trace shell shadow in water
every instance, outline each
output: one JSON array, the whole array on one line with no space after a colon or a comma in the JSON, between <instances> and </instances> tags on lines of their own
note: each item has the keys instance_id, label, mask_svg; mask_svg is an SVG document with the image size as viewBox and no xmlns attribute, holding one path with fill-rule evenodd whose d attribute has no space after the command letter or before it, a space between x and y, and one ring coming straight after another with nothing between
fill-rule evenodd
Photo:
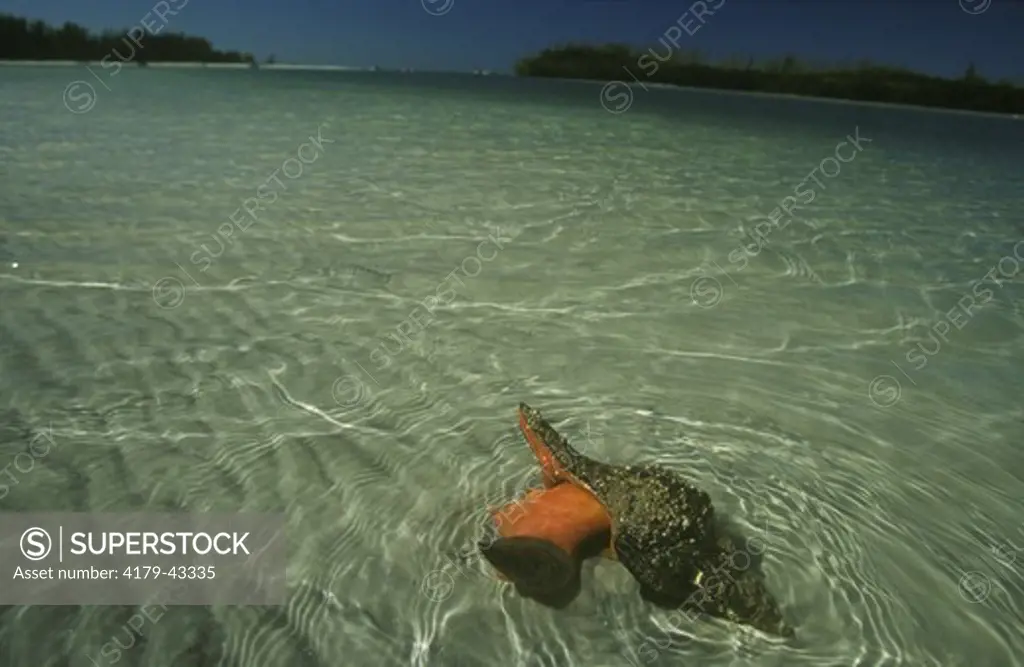
<instances>
[{"instance_id":1,"label":"shell shadow in water","mask_svg":"<svg viewBox=\"0 0 1024 667\"><path fill-rule=\"evenodd\" d=\"M583 561L600 555L609 545L609 535L607 531L594 531L581 541L570 553L550 540L526 535L503 537L482 541L478 544L480 552L491 565L516 587L518 593L543 605L557 609L565 609L581 592L581 570Z\"/></svg>"},{"instance_id":2,"label":"shell shadow in water","mask_svg":"<svg viewBox=\"0 0 1024 667\"><path fill-rule=\"evenodd\" d=\"M547 540L532 537L516 536L479 544L483 556L514 585L518 593L524 597L532 599L546 606L562 609L569 605L581 591L580 561Z\"/></svg>"}]
</instances>

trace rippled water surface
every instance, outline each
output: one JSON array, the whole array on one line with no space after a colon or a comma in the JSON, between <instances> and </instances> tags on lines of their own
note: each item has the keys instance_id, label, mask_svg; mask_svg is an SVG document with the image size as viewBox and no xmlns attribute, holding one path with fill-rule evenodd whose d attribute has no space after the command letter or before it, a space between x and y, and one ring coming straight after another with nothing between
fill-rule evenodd
<instances>
[{"instance_id":1,"label":"rippled water surface","mask_svg":"<svg viewBox=\"0 0 1024 667\"><path fill-rule=\"evenodd\" d=\"M289 525L288 605L278 608L174 608L120 656L120 665L274 666L309 665L684 665L718 666L1021 665L1024 577L1022 426L1024 215L1024 122L979 116L686 91L638 90L631 109L615 116L600 107L598 84L419 75L127 69L105 83L88 113L68 113L60 94L81 68L7 68L0 73L0 462L8 466L38 431L52 427L53 449L0 498L0 510L260 510L286 513ZM717 621L684 622L641 601L633 580L614 562L588 563L580 597L564 612L545 609L510 592L480 561L457 556L483 534L486 510L537 481L536 467L515 428L518 401L534 405L591 455L613 462L658 462L694 479L746 534L764 539L764 573L799 635L789 644ZM0 610L0 662L7 667L105 664L98 653L135 609L9 606ZM788 195L802 202L778 227L765 221ZM259 193L254 220L240 208Z\"/></svg>"}]
</instances>

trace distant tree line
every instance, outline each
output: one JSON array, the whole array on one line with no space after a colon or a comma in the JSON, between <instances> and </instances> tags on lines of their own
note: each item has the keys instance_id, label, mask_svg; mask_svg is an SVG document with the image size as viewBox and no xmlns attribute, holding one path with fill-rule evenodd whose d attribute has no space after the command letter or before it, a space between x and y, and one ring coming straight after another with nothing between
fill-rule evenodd
<instances>
[{"instance_id":1,"label":"distant tree line","mask_svg":"<svg viewBox=\"0 0 1024 667\"><path fill-rule=\"evenodd\" d=\"M705 88L776 93L1015 114L1024 113L1024 89L1007 80L996 82L986 81L971 64L960 79L947 79L865 61L845 66L827 65L812 65L791 55L757 64L752 57L736 57L717 63L708 62L699 51L673 51L662 44L643 52L622 44L599 45L569 44L546 49L538 54L521 59L514 69L519 76L585 79L632 82L632 77L624 68L641 81Z\"/></svg>"},{"instance_id":2,"label":"distant tree line","mask_svg":"<svg viewBox=\"0 0 1024 667\"><path fill-rule=\"evenodd\" d=\"M144 64L148 62L205 62L214 63L237 62L255 62L250 53L216 50L208 40L179 33L160 31L160 34L141 33L141 28L118 30L108 30L98 34L91 33L83 27L68 21L57 29L40 20L33 21L8 14L0 14L0 60L49 60L100 61L105 58Z\"/></svg>"}]
</instances>

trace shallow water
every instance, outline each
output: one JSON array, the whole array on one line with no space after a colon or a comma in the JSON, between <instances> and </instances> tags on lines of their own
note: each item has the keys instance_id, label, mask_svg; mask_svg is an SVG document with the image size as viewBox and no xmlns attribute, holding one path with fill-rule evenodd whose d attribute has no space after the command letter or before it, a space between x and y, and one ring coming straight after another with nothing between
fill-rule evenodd
<instances>
[{"instance_id":1,"label":"shallow water","mask_svg":"<svg viewBox=\"0 0 1024 667\"><path fill-rule=\"evenodd\" d=\"M1024 585L1021 438L1022 303L1024 123L991 117L674 90L637 91L631 109L617 116L601 109L598 84L431 75L126 69L97 90L95 109L75 115L62 106L61 93L81 68L8 68L0 73L0 465L8 465L38 431L52 427L53 448L0 499L0 510L262 510L288 514L290 599L284 608L173 608L120 655L124 665L628 665L1021 665ZM695 479L746 534L762 541L765 574L799 636L788 644L718 621L684 622L641 601L631 578L613 562L589 563L579 600L560 613L517 598L476 559L464 564L457 554L484 533L486 505L506 501L539 477L514 424L518 401L529 401L592 456L615 462L659 462ZM9 607L0 611L0 662L9 667L101 664L100 647L122 632L133 608ZM789 223L753 241L752 230L804 181L815 196ZM833 178L807 175L856 133L865 138ZM264 184L256 223L234 212ZM294 179L297 151L319 132L322 139Z\"/></svg>"}]
</instances>

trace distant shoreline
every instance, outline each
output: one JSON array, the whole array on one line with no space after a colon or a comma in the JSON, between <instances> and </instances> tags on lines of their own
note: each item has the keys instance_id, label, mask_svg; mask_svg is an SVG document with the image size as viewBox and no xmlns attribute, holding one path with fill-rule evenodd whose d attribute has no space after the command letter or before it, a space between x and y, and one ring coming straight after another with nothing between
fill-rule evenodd
<instances>
[{"instance_id":1,"label":"distant shoreline","mask_svg":"<svg viewBox=\"0 0 1024 667\"><path fill-rule=\"evenodd\" d=\"M774 99L787 99L841 105L857 105L884 108L892 108L916 111L992 117L1007 120L1024 120L1024 114L1019 114L919 105L877 101L815 96L778 92L751 91L689 86L657 82L644 85L660 90L671 91L682 91L715 94L723 94ZM607 82L588 79L544 77L518 77L525 78L547 79L596 85L602 85ZM632 83L630 88L640 88L640 83Z\"/></svg>"},{"instance_id":2,"label":"distant shoreline","mask_svg":"<svg viewBox=\"0 0 1024 667\"><path fill-rule=\"evenodd\" d=\"M649 87L663 91L681 91L714 94L723 94L773 99L792 99L810 102L840 105L855 105L926 112L976 116L1005 120L1024 120L1024 115L1007 113L862 100L756 91L733 90L679 85L656 82L645 84ZM280 63L262 64L255 68L249 63L197 62L185 61L181 62L150 62L140 66L139 63L121 63L128 66L134 65L137 69L215 69L238 70L325 71L379 73L432 74L455 74L473 76L473 71L433 71L427 70L415 71L387 70L354 66ZM0 60L0 67L57 67L102 66L100 61L87 62L56 60ZM539 77L525 77L495 72L495 78L538 79L576 83L597 86L606 83L598 80L577 78ZM634 84L630 87L639 88L640 84Z\"/></svg>"},{"instance_id":3,"label":"distant shoreline","mask_svg":"<svg viewBox=\"0 0 1024 667\"><path fill-rule=\"evenodd\" d=\"M245 62L154 61L146 62L129 61L120 63L123 66L133 66L140 69L150 68L235 69L304 70L357 71L371 71L372 68L365 68L352 66L276 63L255 65ZM90 66L102 67L103 63L99 60L91 61L59 60L0 60L0 66L59 67Z\"/></svg>"},{"instance_id":4,"label":"distant shoreline","mask_svg":"<svg viewBox=\"0 0 1024 667\"><path fill-rule=\"evenodd\" d=\"M620 113L632 103L624 89L639 86L645 90L657 84L667 87L778 95L809 99L826 99L987 113L1012 117L1024 114L1024 87L1008 79L989 81L970 63L960 78L944 78L893 66L863 61L850 65L815 65L804 63L792 55L758 63L751 57L712 62L696 51L669 51L668 56L653 48L641 52L630 45L570 43L545 49L537 54L519 59L514 72L521 77L604 81L607 89L601 93L602 104L612 113Z\"/></svg>"},{"instance_id":5,"label":"distant shoreline","mask_svg":"<svg viewBox=\"0 0 1024 667\"><path fill-rule=\"evenodd\" d=\"M648 87L656 90L697 92L766 98L801 100L805 101L843 105L859 105L883 108L894 108L910 110L981 116L1015 120L1024 120L1024 113L988 111L948 107L845 98L820 96L781 92L757 91L683 85L661 82L633 82L625 84L632 89ZM606 86L608 81L596 79L565 77L530 76L517 75L521 79L547 80Z\"/></svg>"}]
</instances>

